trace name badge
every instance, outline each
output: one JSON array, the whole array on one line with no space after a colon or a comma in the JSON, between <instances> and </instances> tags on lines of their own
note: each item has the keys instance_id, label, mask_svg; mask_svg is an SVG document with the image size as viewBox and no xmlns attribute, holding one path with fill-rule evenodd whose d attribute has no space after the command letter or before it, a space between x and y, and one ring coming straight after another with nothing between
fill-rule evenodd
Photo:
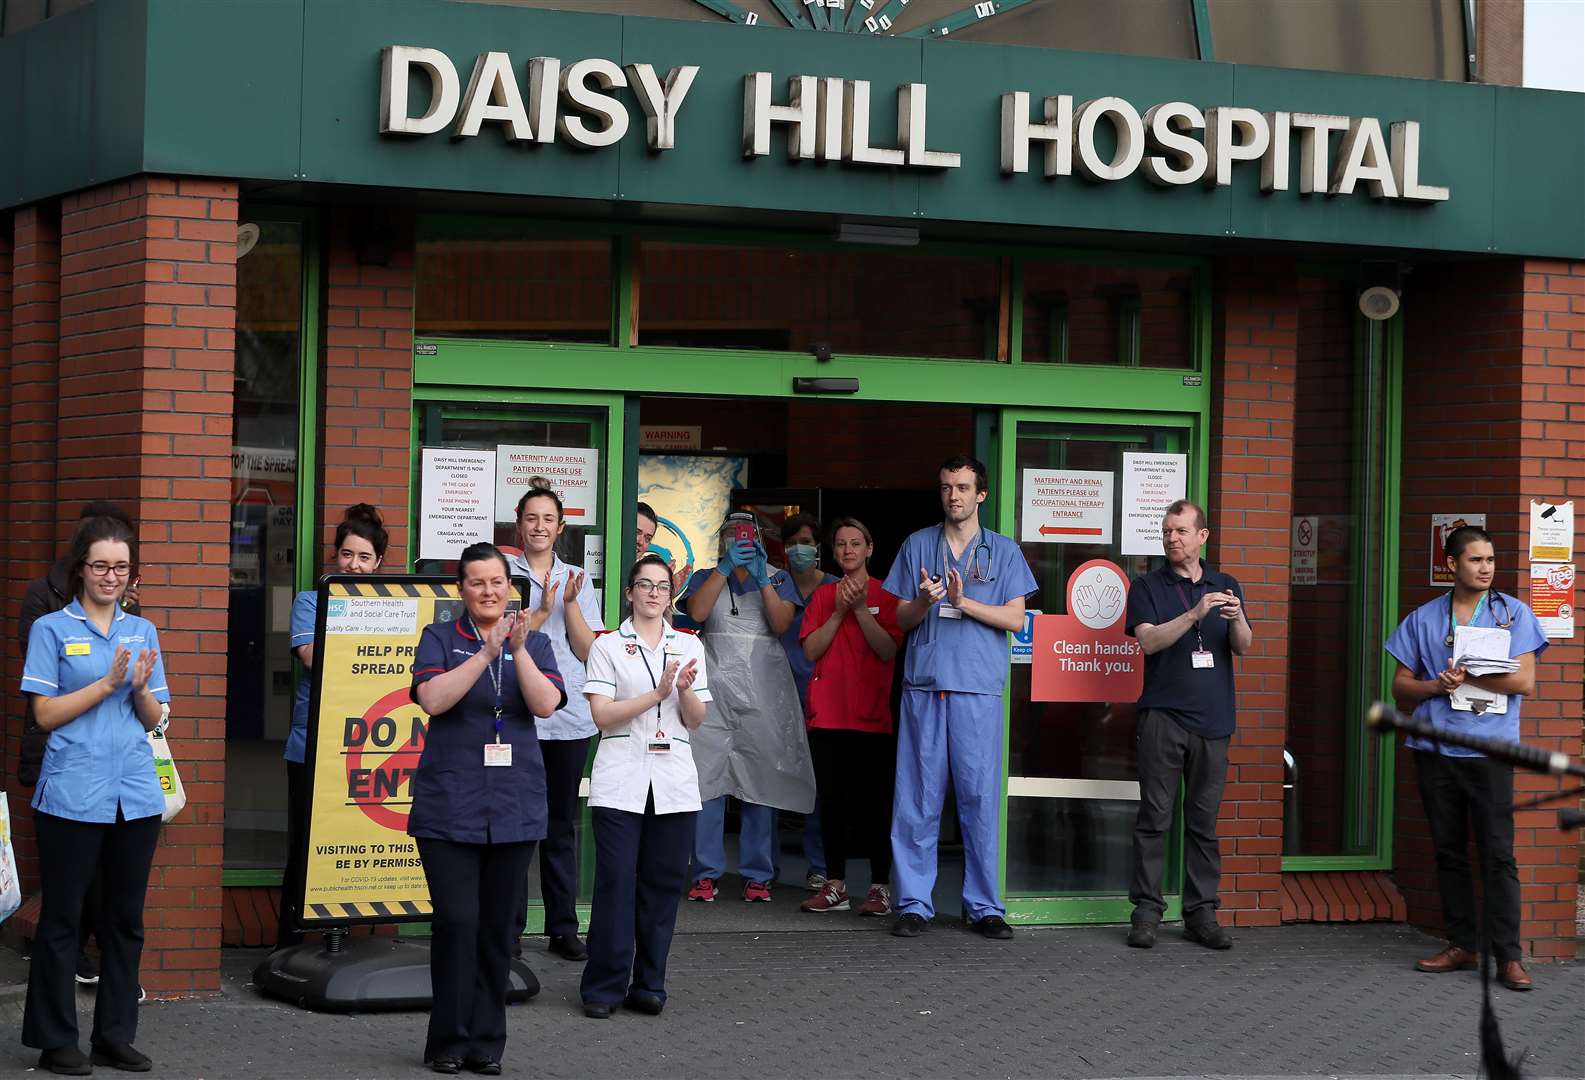
<instances>
[{"instance_id":1,"label":"name badge","mask_svg":"<svg viewBox=\"0 0 1585 1080\"><path fill-rule=\"evenodd\" d=\"M484 767L510 767L512 763L512 745L508 743L487 743L484 747Z\"/></svg>"},{"instance_id":2,"label":"name badge","mask_svg":"<svg viewBox=\"0 0 1585 1080\"><path fill-rule=\"evenodd\" d=\"M65 655L70 656L91 655L91 642L74 642L65 644Z\"/></svg>"},{"instance_id":3,"label":"name badge","mask_svg":"<svg viewBox=\"0 0 1585 1080\"><path fill-rule=\"evenodd\" d=\"M871 606L867 608L869 614L873 616L878 616L881 610L879 606Z\"/></svg>"},{"instance_id":4,"label":"name badge","mask_svg":"<svg viewBox=\"0 0 1585 1080\"><path fill-rule=\"evenodd\" d=\"M1214 656L1210 651L1204 650L1197 650L1192 653L1192 666L1196 669L1210 669L1214 668Z\"/></svg>"},{"instance_id":5,"label":"name badge","mask_svg":"<svg viewBox=\"0 0 1585 1080\"><path fill-rule=\"evenodd\" d=\"M943 603L939 605L938 610L940 617L944 619L959 619L963 618L961 610L949 604Z\"/></svg>"},{"instance_id":6,"label":"name badge","mask_svg":"<svg viewBox=\"0 0 1585 1080\"><path fill-rule=\"evenodd\" d=\"M651 738L647 744L647 752L650 754L670 754L672 747L670 738Z\"/></svg>"}]
</instances>

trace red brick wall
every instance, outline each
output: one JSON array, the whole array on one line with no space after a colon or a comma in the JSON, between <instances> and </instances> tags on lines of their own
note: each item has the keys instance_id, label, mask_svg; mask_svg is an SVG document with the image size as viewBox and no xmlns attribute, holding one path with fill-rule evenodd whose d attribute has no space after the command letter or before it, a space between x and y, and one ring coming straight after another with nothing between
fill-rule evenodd
<instances>
[{"instance_id":1,"label":"red brick wall","mask_svg":"<svg viewBox=\"0 0 1585 1080\"><path fill-rule=\"evenodd\" d=\"M55 554L56 490L55 444L60 276L59 210L51 203L18 210L13 217L12 346L10 355L9 500L7 507L5 649L12 658L6 685L6 775L14 777L23 723L23 707L12 689L20 677L21 663L15 624L28 582L42 574ZM21 789L11 801L16 851L25 886L37 881L32 819Z\"/></svg>"},{"instance_id":2,"label":"red brick wall","mask_svg":"<svg viewBox=\"0 0 1585 1080\"><path fill-rule=\"evenodd\" d=\"M1499 555L1498 587L1523 599L1528 597L1527 527L1529 501L1572 498L1585 507L1585 263L1507 261L1418 269L1405 296L1406 326L1400 609L1404 614L1442 592L1428 586L1429 515L1435 512L1485 513ZM1542 958L1575 955L1574 902L1578 880L1577 839L1557 831L1555 809L1521 812L1516 819L1516 852L1522 888L1522 936L1530 952ZM1573 642L1553 642L1538 664L1538 693L1523 706L1521 737L1525 742L1577 754L1581 747L1582 652L1578 635ZM1439 927L1442 915L1411 756L1399 748L1395 870L1413 921ZM1520 774L1515 795L1521 801L1561 788L1556 779Z\"/></svg>"},{"instance_id":3,"label":"red brick wall","mask_svg":"<svg viewBox=\"0 0 1585 1080\"><path fill-rule=\"evenodd\" d=\"M69 535L82 501L105 497L121 502L138 525L143 612L158 626L173 701L172 734L188 798L187 810L163 831L147 898L142 984L155 995L217 990L221 921L226 629L237 201L235 184L147 177L68 195L59 206L26 207L15 215L9 445L12 527L8 534L8 604L4 639L13 642L16 604L28 581L40 575ZM21 728L17 697L7 692L7 758L13 759ZM31 815L20 801L13 808L24 853L31 854ZM18 663L10 657L5 686L13 685Z\"/></svg>"},{"instance_id":4,"label":"red brick wall","mask_svg":"<svg viewBox=\"0 0 1585 1080\"><path fill-rule=\"evenodd\" d=\"M414 240L412 216L394 212L389 216L337 217L331 222L326 260L325 314L319 511L325 545L313 557L322 558L347 505L369 501L379 509L392 538L384 563L388 571L406 567L409 495L414 285Z\"/></svg>"},{"instance_id":5,"label":"red brick wall","mask_svg":"<svg viewBox=\"0 0 1585 1080\"><path fill-rule=\"evenodd\" d=\"M13 221L10 215L0 215L0 433L9 433L11 417L11 384L13 257ZM19 650L10 629L14 626L9 584L7 575L0 575L0 642L0 687L12 685L20 674ZM15 726L11 698L0 697L8 706L0 715L0 783L10 787L9 780L12 775L11 729ZM8 434L0 434L0 505L10 507L10 440ZM7 555L7 529L0 532L0 555Z\"/></svg>"},{"instance_id":6,"label":"red brick wall","mask_svg":"<svg viewBox=\"0 0 1585 1080\"><path fill-rule=\"evenodd\" d=\"M1254 639L1252 651L1237 663L1238 727L1231 744L1228 780L1218 827L1223 853L1223 920L1238 925L1275 925L1281 917L1282 761L1287 709L1289 553L1297 348L1297 301L1295 271L1290 262L1262 260L1228 260L1218 265L1214 321L1210 515L1211 535L1209 560L1236 576L1243 586Z\"/></svg>"}]
</instances>

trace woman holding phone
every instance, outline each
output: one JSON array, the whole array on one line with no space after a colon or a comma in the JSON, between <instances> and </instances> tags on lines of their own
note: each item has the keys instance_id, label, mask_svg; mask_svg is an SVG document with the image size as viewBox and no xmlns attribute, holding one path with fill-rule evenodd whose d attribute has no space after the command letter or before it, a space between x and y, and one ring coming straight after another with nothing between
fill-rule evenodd
<instances>
[{"instance_id":1,"label":"woman holding phone","mask_svg":"<svg viewBox=\"0 0 1585 1080\"><path fill-rule=\"evenodd\" d=\"M614 633L601 634L590 650L585 691L600 737L590 781L590 803L596 846L596 868L586 966L580 990L586 1016L606 1019L618 1003L654 1016L665 1003L664 977L676 913L687 874L700 798L691 745L692 734L704 722L709 694L703 648L694 633L673 628L665 619L673 588L669 566L657 556L648 555L636 562L628 574L626 596L633 615Z\"/></svg>"},{"instance_id":2,"label":"woman holding phone","mask_svg":"<svg viewBox=\"0 0 1585 1080\"><path fill-rule=\"evenodd\" d=\"M61 1075L89 1075L95 1063L129 1071L149 1071L152 1061L133 1046L137 1028L144 901L165 802L146 735L168 716L169 697L155 626L121 606L136 565L136 539L125 521L101 516L82 520L73 539L68 583L73 598L64 609L42 616L32 627L21 685L48 740L33 801L43 902L35 936L21 1042L41 1050L38 1067ZM102 955L89 1058L79 1048L74 972L84 895L97 873L102 890L98 937Z\"/></svg>"},{"instance_id":3,"label":"woman holding phone","mask_svg":"<svg viewBox=\"0 0 1585 1080\"><path fill-rule=\"evenodd\" d=\"M546 833L546 779L535 726L567 701L548 637L529 630L527 619L507 610L512 591L507 558L490 543L477 543L464 550L458 562L458 585L465 613L453 621L436 621L425 628L414 653L412 698L431 718L415 775L408 833L416 838L433 906L431 961L432 1003L424 1059L436 1073L456 1074L464 1067L484 1075L498 1075L506 1038L505 1002L517 898L535 845Z\"/></svg>"},{"instance_id":4,"label":"woman holding phone","mask_svg":"<svg viewBox=\"0 0 1585 1080\"><path fill-rule=\"evenodd\" d=\"M303 935L298 923L306 860L305 835L310 795L305 761L318 603L318 588L300 591L294 599L290 620L290 646L303 667L294 698L291 724L284 752L287 780L287 845L279 911L276 949L301 943ZM379 570L390 540L379 511L370 504L360 503L347 508L335 534L330 571L339 574L372 574Z\"/></svg>"}]
</instances>

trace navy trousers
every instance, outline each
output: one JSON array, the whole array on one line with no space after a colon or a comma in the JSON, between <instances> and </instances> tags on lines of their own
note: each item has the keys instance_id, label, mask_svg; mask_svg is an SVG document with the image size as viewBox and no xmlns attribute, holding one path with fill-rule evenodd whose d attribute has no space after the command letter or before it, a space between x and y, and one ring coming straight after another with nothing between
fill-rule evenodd
<instances>
[{"instance_id":1,"label":"navy trousers","mask_svg":"<svg viewBox=\"0 0 1585 1080\"><path fill-rule=\"evenodd\" d=\"M581 993L583 1002L616 1005L623 1001L629 988L665 996L664 977L678 906L686 886L697 815L693 811L656 815L652 796L643 815L599 806L591 810L596 849L596 867L588 945L589 957L582 976Z\"/></svg>"},{"instance_id":2,"label":"navy trousers","mask_svg":"<svg viewBox=\"0 0 1585 1080\"><path fill-rule=\"evenodd\" d=\"M546 774L548 820L547 834L538 849L545 934L549 937L577 934L579 926L576 908L577 876L576 826L580 802L579 791L588 754L589 738L566 740L541 740L540 747ZM527 926L528 882L526 873L514 901L517 911L515 922L516 936L520 938Z\"/></svg>"}]
</instances>

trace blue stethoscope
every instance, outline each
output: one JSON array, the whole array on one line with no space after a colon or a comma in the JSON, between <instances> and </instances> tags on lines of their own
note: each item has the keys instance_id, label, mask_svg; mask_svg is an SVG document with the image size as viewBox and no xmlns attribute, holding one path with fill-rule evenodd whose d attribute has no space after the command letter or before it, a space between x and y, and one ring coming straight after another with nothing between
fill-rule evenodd
<instances>
[{"instance_id":1,"label":"blue stethoscope","mask_svg":"<svg viewBox=\"0 0 1585 1080\"><path fill-rule=\"evenodd\" d=\"M1500 591L1487 590L1477 603L1467 625L1474 625L1480 613L1481 608L1486 602L1488 597L1492 597L1492 607L1493 617L1498 628L1508 629L1512 626L1513 618L1507 602ZM1449 612L1448 631L1443 642L1447 648L1452 648L1455 643L1456 618L1453 611L1453 599L1449 593ZM1500 604L1503 614L1498 615L1495 608Z\"/></svg>"},{"instance_id":2,"label":"blue stethoscope","mask_svg":"<svg viewBox=\"0 0 1585 1080\"><path fill-rule=\"evenodd\" d=\"M976 534L969 560L969 578L976 583L991 583L996 580L994 575L991 550L984 538L984 532L981 528ZM949 548L945 539L945 531L943 525L940 529L940 542L943 570L941 581L951 565ZM983 566L980 560L983 552Z\"/></svg>"}]
</instances>

